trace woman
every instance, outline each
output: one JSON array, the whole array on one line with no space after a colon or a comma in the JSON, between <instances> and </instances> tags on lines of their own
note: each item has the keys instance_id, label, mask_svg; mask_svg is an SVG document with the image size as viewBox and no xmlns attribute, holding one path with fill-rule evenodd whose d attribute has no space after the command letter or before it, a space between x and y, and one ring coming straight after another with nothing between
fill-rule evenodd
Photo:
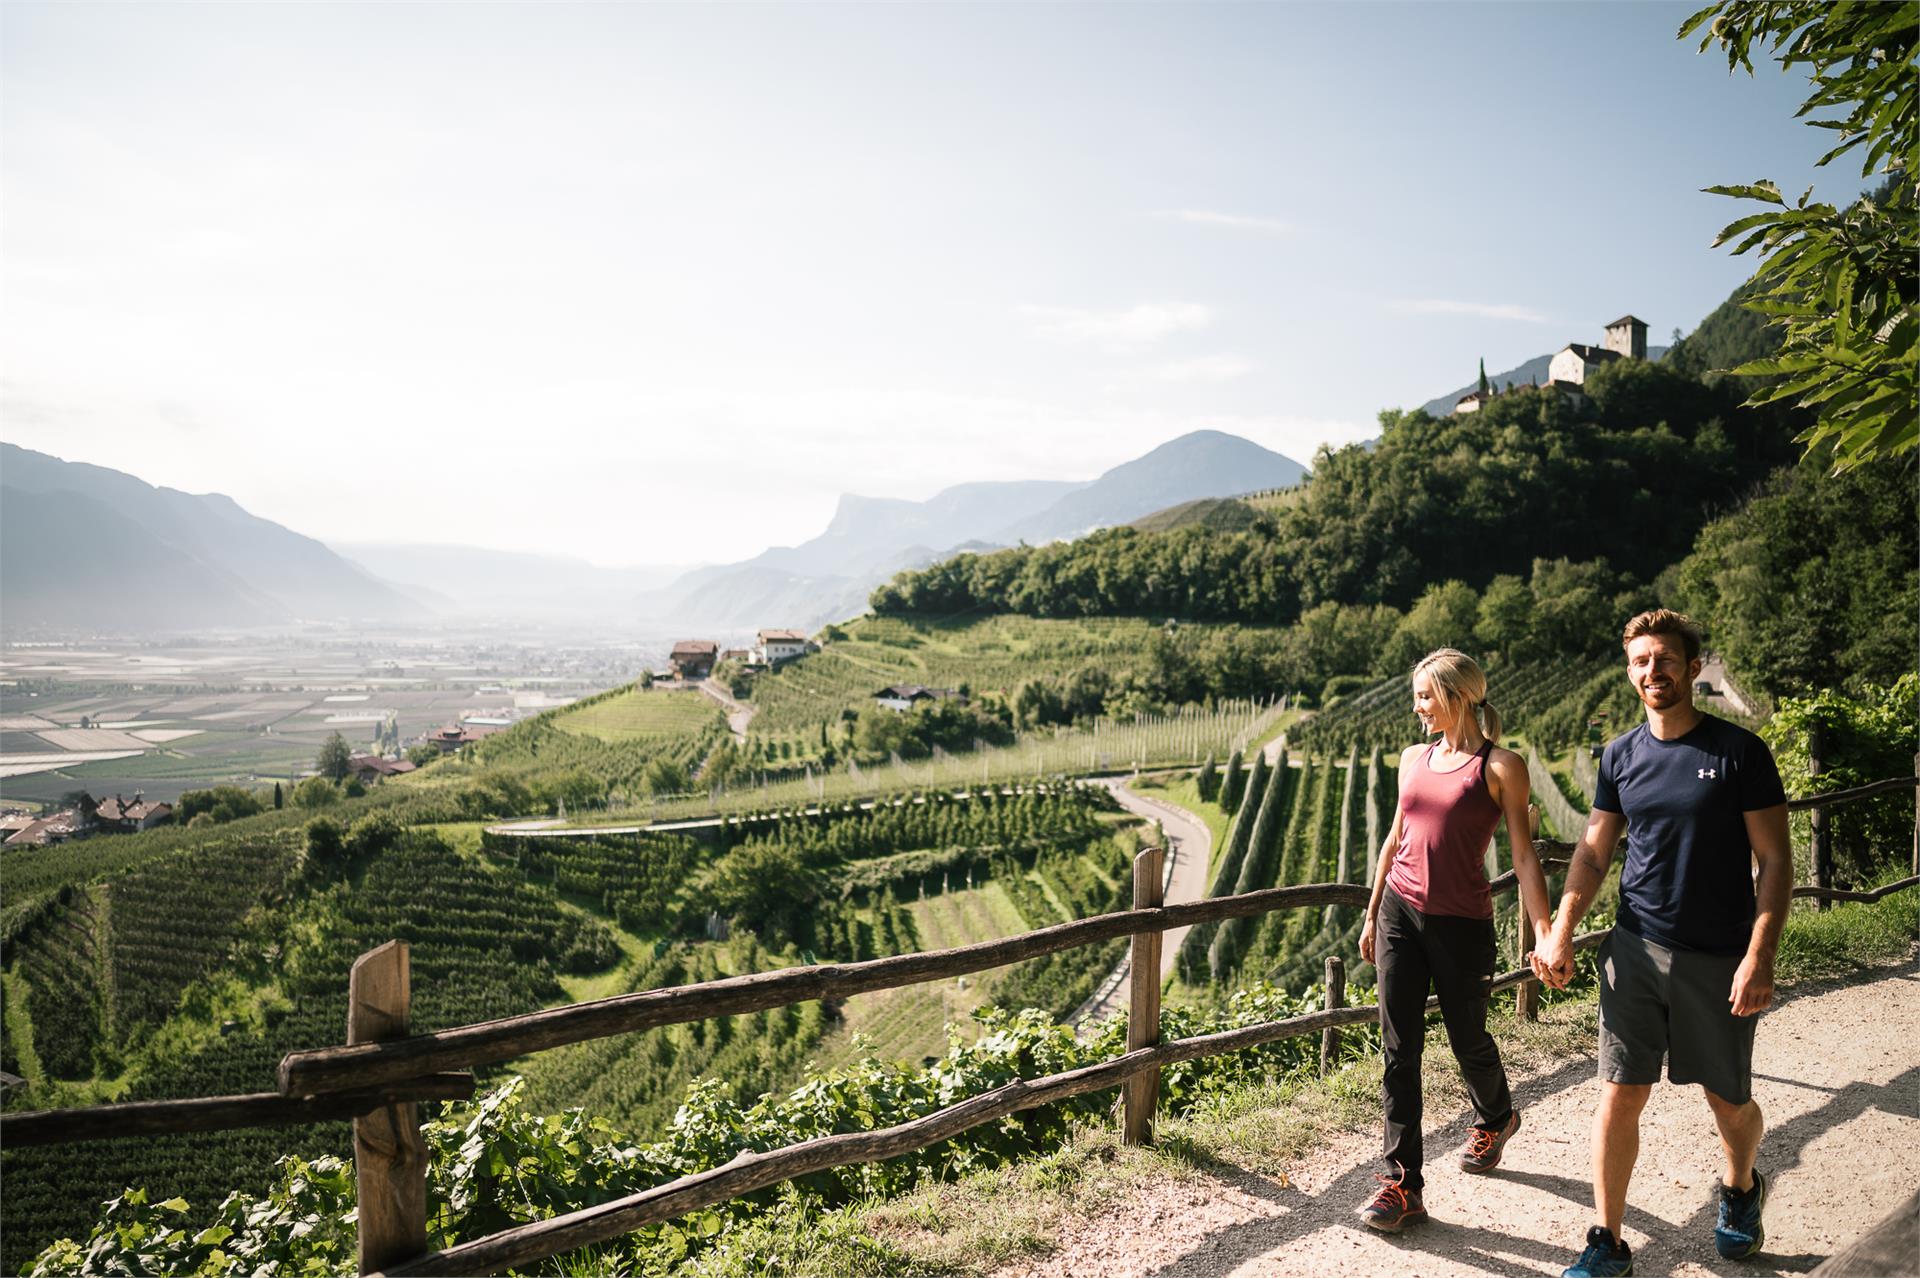
<instances>
[{"instance_id":1,"label":"woman","mask_svg":"<svg viewBox=\"0 0 1920 1278\"><path fill-rule=\"evenodd\" d=\"M1495 829L1504 816L1524 908L1534 921L1536 935L1546 935L1550 915L1546 884L1530 840L1528 770L1517 754L1494 746L1500 732L1500 716L1486 700L1486 676L1471 658L1454 649L1440 649L1423 658L1412 670L1413 708L1426 734L1439 740L1409 747L1399 759L1400 803L1381 852L1360 942L1361 958L1376 965L1383 1048L1384 1155L1390 1174L1378 1176L1383 1186L1360 1212L1367 1224L1390 1232L1427 1216L1422 1199L1421 1064L1429 986L1437 991L1448 1038L1462 1071L1477 1118L1460 1163L1465 1172L1492 1171L1520 1122L1486 1017L1496 958L1493 906L1484 860Z\"/></svg>"}]
</instances>

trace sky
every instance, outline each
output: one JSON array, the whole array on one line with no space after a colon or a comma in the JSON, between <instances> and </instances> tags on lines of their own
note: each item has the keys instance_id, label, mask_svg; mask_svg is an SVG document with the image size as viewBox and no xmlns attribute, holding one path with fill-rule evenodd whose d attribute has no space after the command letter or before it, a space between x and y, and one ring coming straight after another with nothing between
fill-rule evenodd
<instances>
[{"instance_id":1,"label":"sky","mask_svg":"<svg viewBox=\"0 0 1920 1278\"><path fill-rule=\"evenodd\" d=\"M1414 405L1573 341L1600 342L1605 323L1631 311L1659 345L1699 323L1753 268L1710 243L1742 207L1701 187L1771 177L1794 192L1813 182L1825 135L1792 119L1807 85L1765 61L1751 78L1674 37L1689 4L796 4L41 5L10 0L0 18L0 439L193 492L223 491L255 513L332 542L441 542L580 556L607 565L730 561L818 534L842 492L918 499L973 479L1088 479L1190 429L1226 429L1297 459L1375 434L1380 410ZM1844 199L1862 185L1844 164L1818 171L1820 195Z\"/></svg>"}]
</instances>

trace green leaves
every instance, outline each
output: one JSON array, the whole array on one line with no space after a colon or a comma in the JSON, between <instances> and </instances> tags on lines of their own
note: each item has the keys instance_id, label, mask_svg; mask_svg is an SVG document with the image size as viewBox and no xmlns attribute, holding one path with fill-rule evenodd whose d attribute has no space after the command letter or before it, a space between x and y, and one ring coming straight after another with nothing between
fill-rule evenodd
<instances>
[{"instance_id":1,"label":"green leaves","mask_svg":"<svg viewBox=\"0 0 1920 1278\"><path fill-rule=\"evenodd\" d=\"M1707 26L1701 49L1718 40L1728 54L1729 66L1751 68L1750 49L1770 41L1782 67L1808 66L1814 87L1798 114L1838 109L1842 116L1807 120L1809 125L1839 133L1842 139L1817 162L1820 166L1864 144L1862 175L1889 174L1881 194L1840 209L1802 197L1789 207L1773 182L1707 187L1709 193L1761 201L1775 210L1740 218L1720 231L1715 248L1741 237L1732 252L1764 251L1748 303L1784 329L1783 359L1742 366L1737 374L1793 377L1791 382L1757 391L1750 404L1788 400L1821 411L1817 423L1799 437L1809 452L1829 456L1836 471L1905 454L1920 446L1920 402L1915 392L1914 262L1919 249L1912 176L1920 151L1914 54L1920 37L1920 3L1830 4L1801 0L1726 0L1690 16L1678 32L1682 39Z\"/></svg>"}]
</instances>

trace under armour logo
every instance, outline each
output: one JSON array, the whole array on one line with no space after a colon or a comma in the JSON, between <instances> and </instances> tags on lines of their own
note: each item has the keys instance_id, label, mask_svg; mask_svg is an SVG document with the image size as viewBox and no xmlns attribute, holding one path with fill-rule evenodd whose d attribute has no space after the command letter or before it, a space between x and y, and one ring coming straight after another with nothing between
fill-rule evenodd
<instances>
[{"instance_id":1,"label":"under armour logo","mask_svg":"<svg viewBox=\"0 0 1920 1278\"><path fill-rule=\"evenodd\" d=\"M1700 769L1698 772L1698 779L1717 779L1717 770L1713 769Z\"/></svg>"}]
</instances>

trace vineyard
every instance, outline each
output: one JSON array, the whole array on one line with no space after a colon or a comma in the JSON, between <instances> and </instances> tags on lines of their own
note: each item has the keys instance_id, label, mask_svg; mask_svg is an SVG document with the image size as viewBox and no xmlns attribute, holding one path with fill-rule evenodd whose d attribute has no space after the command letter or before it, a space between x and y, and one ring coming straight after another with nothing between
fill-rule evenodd
<instances>
[{"instance_id":1,"label":"vineyard","mask_svg":"<svg viewBox=\"0 0 1920 1278\"><path fill-rule=\"evenodd\" d=\"M1587 739L1589 719L1605 713L1612 724L1631 723L1635 702L1619 659L1609 655L1584 662L1520 664L1494 668L1488 675L1488 699L1500 712L1505 732L1521 734L1550 754ZM1418 726L1412 715L1410 686L1406 676L1394 676L1369 686L1314 716L1290 735L1301 749L1342 752L1351 747L1397 751L1418 738Z\"/></svg>"},{"instance_id":2,"label":"vineyard","mask_svg":"<svg viewBox=\"0 0 1920 1278\"><path fill-rule=\"evenodd\" d=\"M1367 881L1397 802L1397 769L1377 754L1350 747L1343 756L1295 756L1289 743L1271 769L1258 753L1247 772L1226 842L1216 858L1208 897L1307 883ZM1200 1002L1216 1001L1239 984L1270 981L1282 989L1302 989L1318 981L1326 954L1350 952L1359 932L1360 910L1332 905L1322 912L1288 911L1191 929L1175 962L1183 995Z\"/></svg>"},{"instance_id":3,"label":"vineyard","mask_svg":"<svg viewBox=\"0 0 1920 1278\"><path fill-rule=\"evenodd\" d=\"M524 1012L559 997L555 971L608 967L618 952L606 927L562 906L552 893L454 852L432 834L408 831L358 865L333 867L360 879L313 883L303 900L277 901L305 849L285 837L209 846L230 878L212 878L212 865L169 864L168 873L233 894L230 902L201 901L225 926L198 923L165 896L159 866L86 895L91 907L74 898L21 945L13 985L24 975L35 1044L43 1037L42 1014L63 1006L66 999L40 999L34 982L80 971L83 958L97 975L124 970L133 988L119 991L130 1006L159 1006L182 981L191 981L180 1001L192 1002L206 964L219 962L233 941L250 934L247 917L276 916L277 973L252 1003L259 1014L225 1032L215 1025L196 1035L182 1022L154 1034L153 1051L129 1051L124 1100L271 1090L279 1057L293 1049L341 1041L345 1027L347 978L353 958L390 938L413 944L414 1025L426 1029ZM290 1148L344 1153L346 1126L331 1124L307 1129L258 1130L112 1142L86 1148L40 1147L4 1151L4 1270L13 1273L52 1238L84 1229L98 1202L129 1185L148 1185L156 1199L179 1193L197 1202L217 1202L230 1190L267 1184L274 1160ZM115 949L66 944L70 957L53 977L38 974L30 961L44 928L102 931L96 902L109 901L107 935L131 944L125 965ZM172 921L190 941L175 964L156 943ZM37 1085L9 1092L9 1108L33 1108L47 1101ZM96 984L94 1007L111 1007L113 994Z\"/></svg>"},{"instance_id":4,"label":"vineyard","mask_svg":"<svg viewBox=\"0 0 1920 1278\"><path fill-rule=\"evenodd\" d=\"M709 734L717 720L724 726L724 719L717 703L695 690L664 690L630 687L613 694L591 698L554 714L552 726L561 731L607 742L656 741L662 738L699 737Z\"/></svg>"},{"instance_id":5,"label":"vineyard","mask_svg":"<svg viewBox=\"0 0 1920 1278\"><path fill-rule=\"evenodd\" d=\"M587 698L568 707L524 720L465 749L472 765L517 775L535 782L577 773L594 782L593 805L632 803L649 792L644 774L656 759L669 761L684 772L691 771L729 732L717 705L697 694L624 688ZM446 783L460 776L462 768L441 765L426 771L425 784Z\"/></svg>"},{"instance_id":6,"label":"vineyard","mask_svg":"<svg viewBox=\"0 0 1920 1278\"><path fill-rule=\"evenodd\" d=\"M1059 620L1003 615L968 623L946 625L870 616L844 626L820 650L756 680L751 698L758 711L752 731L811 733L822 723L839 723L843 709L871 706L874 690L894 684L913 683L1011 695L1019 685L1033 678L1060 678L1095 662L1115 672L1143 665L1148 639L1160 629L1145 620L1114 618Z\"/></svg>"},{"instance_id":7,"label":"vineyard","mask_svg":"<svg viewBox=\"0 0 1920 1278\"><path fill-rule=\"evenodd\" d=\"M612 804L603 821L672 820L719 814L734 814L938 790L950 791L1031 783L1037 779L1172 764L1196 764L1210 753L1223 757L1273 733L1285 713L1279 703L1220 702L1211 710L1193 705L1167 714L1143 714L1123 723L1102 719L1085 728L1042 730L1023 734L1015 744L917 761L897 760L879 768L851 765L829 773L806 773L799 777L731 787L705 795Z\"/></svg>"}]
</instances>

